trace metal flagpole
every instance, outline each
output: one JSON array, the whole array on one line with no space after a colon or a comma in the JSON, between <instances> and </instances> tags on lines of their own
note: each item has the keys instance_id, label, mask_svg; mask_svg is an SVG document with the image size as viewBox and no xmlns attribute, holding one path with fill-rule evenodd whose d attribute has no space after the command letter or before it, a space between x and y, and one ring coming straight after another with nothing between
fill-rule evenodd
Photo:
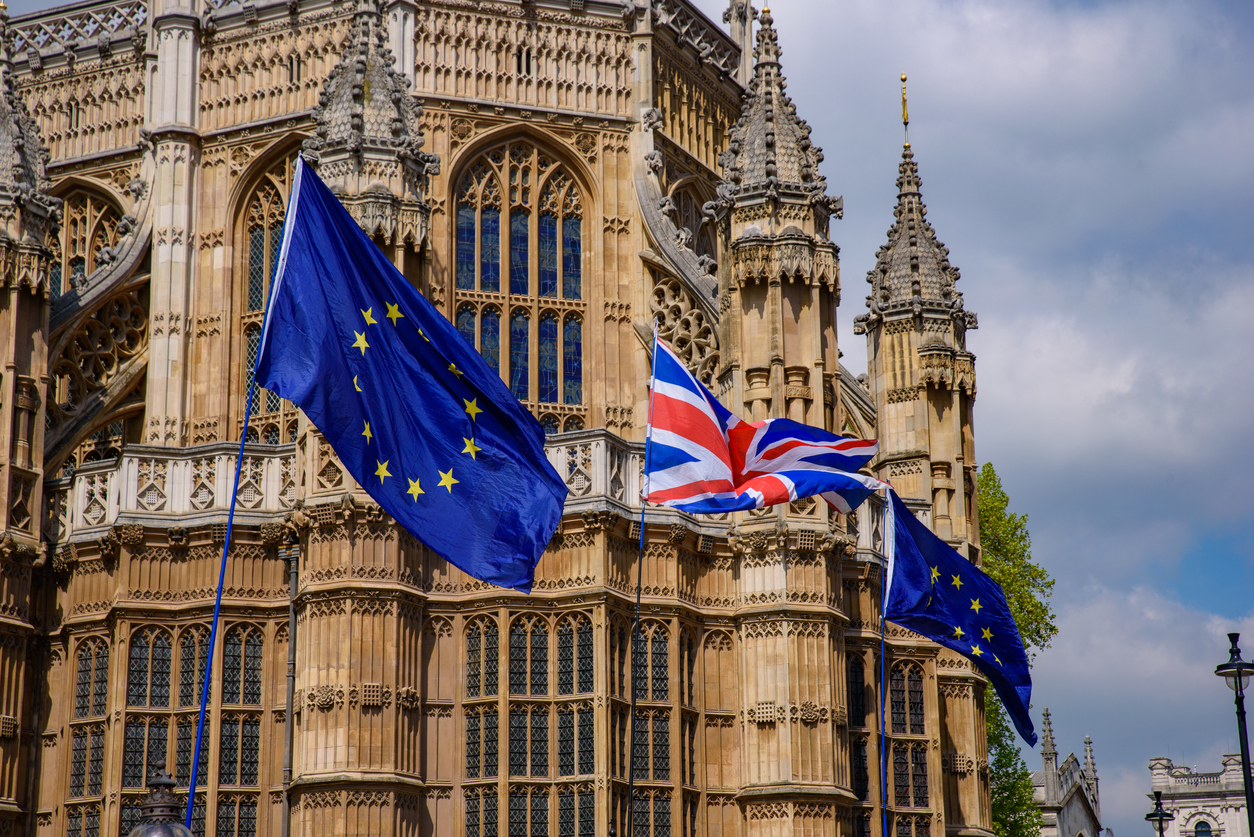
<instances>
[{"instance_id":1,"label":"metal flagpole","mask_svg":"<svg viewBox=\"0 0 1254 837\"><path fill-rule=\"evenodd\" d=\"M632 635L632 682L630 708L630 729L631 755L629 760L626 834L618 837L630 837L634 832L634 784L636 760L637 700L639 685L636 681L637 663L640 652L640 622L643 562L645 537L645 509L648 490L650 445L656 372L657 340L657 324L655 320L654 324L653 361L649 389L649 408L645 452L644 483L642 488L637 567L637 588Z\"/></svg>"},{"instance_id":2,"label":"metal flagpole","mask_svg":"<svg viewBox=\"0 0 1254 837\"><path fill-rule=\"evenodd\" d=\"M882 595L880 619L881 642L879 676L880 712L880 742L882 837L889 837L887 802L887 770L888 754L886 740L886 723L885 710L886 692L885 669L886 647L885 613L888 606L892 578L893 562L895 555L895 514L890 493L890 489L886 488L884 496L885 504L882 567Z\"/></svg>"}]
</instances>

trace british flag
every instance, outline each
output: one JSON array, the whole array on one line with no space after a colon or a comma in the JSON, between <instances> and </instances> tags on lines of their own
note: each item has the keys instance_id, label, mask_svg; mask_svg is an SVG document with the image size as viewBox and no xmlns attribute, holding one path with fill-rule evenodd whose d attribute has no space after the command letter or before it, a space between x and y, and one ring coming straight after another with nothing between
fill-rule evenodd
<instances>
[{"instance_id":1,"label":"british flag","mask_svg":"<svg viewBox=\"0 0 1254 837\"><path fill-rule=\"evenodd\" d=\"M645 494L648 501L696 514L717 514L754 509L818 495L843 514L849 512L886 483L856 472L878 453L878 441L846 438L784 418L745 423L724 407L688 370L672 349L654 335L654 365L646 457Z\"/></svg>"}]
</instances>

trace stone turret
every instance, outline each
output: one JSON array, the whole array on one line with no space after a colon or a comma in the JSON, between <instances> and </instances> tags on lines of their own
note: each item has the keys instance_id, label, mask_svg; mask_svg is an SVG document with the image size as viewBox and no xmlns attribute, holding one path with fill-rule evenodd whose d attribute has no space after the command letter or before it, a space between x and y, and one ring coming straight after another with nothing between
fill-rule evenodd
<instances>
[{"instance_id":1,"label":"stone turret","mask_svg":"<svg viewBox=\"0 0 1254 837\"><path fill-rule=\"evenodd\" d=\"M733 76L743 85L747 85L752 77L754 64L753 54L752 23L758 14L749 0L729 0L729 6L723 13L723 21L729 25L732 38L740 48L740 61Z\"/></svg>"},{"instance_id":2,"label":"stone turret","mask_svg":"<svg viewBox=\"0 0 1254 837\"><path fill-rule=\"evenodd\" d=\"M787 96L777 35L769 9L760 15L753 77L749 84L742 113L730 135L728 150L719 158L727 177L719 191L721 203L711 209L725 218L730 257L720 277L722 344L729 349L719 378L720 394L730 408L755 420L781 416L832 429L838 411L835 382L839 374L835 313L839 298L838 247L828 239L830 218L841 216L842 199L829 197L818 167L824 156L810 141L810 129Z\"/></svg>"},{"instance_id":3,"label":"stone turret","mask_svg":"<svg viewBox=\"0 0 1254 837\"><path fill-rule=\"evenodd\" d=\"M380 243L418 252L426 239L430 209L424 200L428 177L439 173L439 157L421 150L424 142L419 126L421 103L410 95L408 78L394 69L395 58L388 44L388 32L377 0L357 0L350 41L339 64L329 73L314 113L318 136L305 142L305 156L318 165L319 174L363 228Z\"/></svg>"}]
</instances>

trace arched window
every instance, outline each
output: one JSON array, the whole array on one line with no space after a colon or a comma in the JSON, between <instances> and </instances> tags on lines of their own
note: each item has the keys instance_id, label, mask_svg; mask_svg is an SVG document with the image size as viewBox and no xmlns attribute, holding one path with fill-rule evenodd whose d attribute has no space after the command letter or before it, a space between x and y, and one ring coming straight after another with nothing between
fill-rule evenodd
<instances>
[{"instance_id":1,"label":"arched window","mask_svg":"<svg viewBox=\"0 0 1254 837\"><path fill-rule=\"evenodd\" d=\"M702 208L704 202L690 181L689 185L681 185L673 191L671 196L677 211L677 227L688 231L691 235L689 246L698 256L707 255L712 256L716 255L716 247L713 224L705 222L705 217Z\"/></svg>"},{"instance_id":2,"label":"arched window","mask_svg":"<svg viewBox=\"0 0 1254 837\"><path fill-rule=\"evenodd\" d=\"M863 661L860 656L851 652L847 658L847 673L848 707L849 725L856 727L864 727L866 721L865 670Z\"/></svg>"},{"instance_id":3,"label":"arched window","mask_svg":"<svg viewBox=\"0 0 1254 837\"><path fill-rule=\"evenodd\" d=\"M584 312L582 196L568 170L542 150L526 141L514 141L485 151L466 168L456 186L454 264L455 322L459 332L477 348L490 366L500 371L514 396L534 409L560 404L563 415L542 415L541 420L547 434L584 427L582 357ZM502 316L507 320L502 334Z\"/></svg>"},{"instance_id":4,"label":"arched window","mask_svg":"<svg viewBox=\"0 0 1254 837\"><path fill-rule=\"evenodd\" d=\"M562 695L591 692L593 688L593 669L592 630L590 621L584 616L563 620L557 632L557 694Z\"/></svg>"},{"instance_id":5,"label":"arched window","mask_svg":"<svg viewBox=\"0 0 1254 837\"><path fill-rule=\"evenodd\" d=\"M169 707L171 671L171 641L168 633L158 629L145 628L137 631L132 637L129 650L127 703L128 707Z\"/></svg>"},{"instance_id":6,"label":"arched window","mask_svg":"<svg viewBox=\"0 0 1254 837\"><path fill-rule=\"evenodd\" d=\"M286 203L294 171L295 156L276 164L259 179L242 205L242 215L239 222L237 252L241 254L238 264L241 284L239 297L243 302L240 318L240 353L242 394L238 403L242 404L253 381L253 371L259 347L261 328L268 299L270 283L280 247ZM291 404L274 393L258 389L251 404L252 418L249 425L248 441L272 444L294 441L297 427L297 413ZM238 424L243 425L242 415Z\"/></svg>"},{"instance_id":7,"label":"arched window","mask_svg":"<svg viewBox=\"0 0 1254 837\"><path fill-rule=\"evenodd\" d=\"M637 700L665 701L669 699L669 671L668 638L666 629L659 624L641 624L638 640L640 644L637 652L633 640L632 663L632 674Z\"/></svg>"},{"instance_id":8,"label":"arched window","mask_svg":"<svg viewBox=\"0 0 1254 837\"><path fill-rule=\"evenodd\" d=\"M88 191L76 191L66 197L63 207L63 220L58 239L50 245L55 252L50 278L50 292L54 300L71 291L99 267L99 255L104 248L117 246L119 238L118 228L123 214L112 201L96 193Z\"/></svg>"},{"instance_id":9,"label":"arched window","mask_svg":"<svg viewBox=\"0 0 1254 837\"><path fill-rule=\"evenodd\" d=\"M1212 827L1210 823L1204 820L1199 820L1194 829L1194 837L1211 837L1212 833Z\"/></svg>"},{"instance_id":10,"label":"arched window","mask_svg":"<svg viewBox=\"0 0 1254 837\"><path fill-rule=\"evenodd\" d=\"M499 675L499 642L496 622L488 618L481 618L471 623L466 632L466 693L467 697L492 696L497 694Z\"/></svg>"},{"instance_id":11,"label":"arched window","mask_svg":"<svg viewBox=\"0 0 1254 837\"><path fill-rule=\"evenodd\" d=\"M261 683L263 639L260 629L244 626L236 626L227 632L223 647L222 703L226 704L261 705Z\"/></svg>"},{"instance_id":12,"label":"arched window","mask_svg":"<svg viewBox=\"0 0 1254 837\"><path fill-rule=\"evenodd\" d=\"M907 672L907 687L910 730L911 734L925 734L925 720L922 671L916 666L910 666Z\"/></svg>"},{"instance_id":13,"label":"arched window","mask_svg":"<svg viewBox=\"0 0 1254 837\"><path fill-rule=\"evenodd\" d=\"M202 692L208 646L208 632L201 627L184 631L180 639L179 654L179 705L183 707L198 706Z\"/></svg>"},{"instance_id":14,"label":"arched window","mask_svg":"<svg viewBox=\"0 0 1254 837\"><path fill-rule=\"evenodd\" d=\"M260 734L260 720L257 716L229 714L222 718L219 748L219 784L254 786L258 785Z\"/></svg>"},{"instance_id":15,"label":"arched window","mask_svg":"<svg viewBox=\"0 0 1254 837\"><path fill-rule=\"evenodd\" d=\"M510 693L514 695L546 695L548 691L548 634L546 622L538 617L521 617L515 621L510 633Z\"/></svg>"},{"instance_id":16,"label":"arched window","mask_svg":"<svg viewBox=\"0 0 1254 837\"><path fill-rule=\"evenodd\" d=\"M94 638L81 642L77 652L77 676L75 706L75 719L107 714L107 702L108 659L109 655L108 644L104 639Z\"/></svg>"}]
</instances>

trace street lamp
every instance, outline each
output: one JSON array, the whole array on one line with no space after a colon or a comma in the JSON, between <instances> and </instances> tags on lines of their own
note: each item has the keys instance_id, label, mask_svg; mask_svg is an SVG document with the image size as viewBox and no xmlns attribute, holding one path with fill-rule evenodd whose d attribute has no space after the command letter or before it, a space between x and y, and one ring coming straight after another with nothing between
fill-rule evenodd
<instances>
[{"instance_id":1,"label":"street lamp","mask_svg":"<svg viewBox=\"0 0 1254 837\"><path fill-rule=\"evenodd\" d=\"M1228 637L1231 644L1229 661L1216 667L1215 674L1225 678L1227 684L1235 693L1235 699L1242 764L1242 777L1245 797L1247 821L1250 835L1254 837L1254 791L1251 787L1251 768L1244 702L1244 693L1254 672L1254 664L1242 661L1238 647L1239 633L1229 633Z\"/></svg>"},{"instance_id":2,"label":"street lamp","mask_svg":"<svg viewBox=\"0 0 1254 837\"><path fill-rule=\"evenodd\" d=\"M1168 812L1163 809L1161 799L1162 791L1155 791L1155 810L1145 816L1146 821L1156 823L1158 834L1159 837L1164 837L1164 832L1165 824L1175 819L1174 815Z\"/></svg>"}]
</instances>

